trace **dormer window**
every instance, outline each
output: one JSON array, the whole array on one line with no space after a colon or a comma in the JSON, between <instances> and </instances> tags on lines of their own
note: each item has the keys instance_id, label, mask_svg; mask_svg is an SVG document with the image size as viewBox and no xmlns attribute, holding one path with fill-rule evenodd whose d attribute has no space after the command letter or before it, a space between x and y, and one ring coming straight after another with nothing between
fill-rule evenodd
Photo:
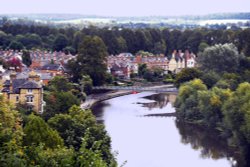
<instances>
[{"instance_id":1,"label":"dormer window","mask_svg":"<svg viewBox=\"0 0 250 167\"><path fill-rule=\"evenodd\" d=\"M28 93L32 93L32 89L28 89L27 91Z\"/></svg>"}]
</instances>

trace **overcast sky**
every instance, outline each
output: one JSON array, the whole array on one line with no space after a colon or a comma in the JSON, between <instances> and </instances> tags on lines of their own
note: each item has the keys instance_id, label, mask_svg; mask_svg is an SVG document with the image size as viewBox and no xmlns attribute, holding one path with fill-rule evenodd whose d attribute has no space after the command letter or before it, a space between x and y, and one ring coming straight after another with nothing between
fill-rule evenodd
<instances>
[{"instance_id":1,"label":"overcast sky","mask_svg":"<svg viewBox=\"0 0 250 167\"><path fill-rule=\"evenodd\" d=\"M70 13L92 15L115 16L155 16L164 15L162 16L171 15L193 15L202 14L232 12L250 12L250 0L1 0L0 11L1 14L20 13Z\"/></svg>"}]
</instances>

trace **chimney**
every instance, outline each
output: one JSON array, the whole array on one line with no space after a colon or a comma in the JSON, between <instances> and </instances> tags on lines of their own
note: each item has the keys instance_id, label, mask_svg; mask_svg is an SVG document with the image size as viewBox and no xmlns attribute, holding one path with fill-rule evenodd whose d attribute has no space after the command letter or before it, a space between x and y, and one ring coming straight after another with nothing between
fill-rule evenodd
<instances>
[{"instance_id":1,"label":"chimney","mask_svg":"<svg viewBox=\"0 0 250 167\"><path fill-rule=\"evenodd\" d=\"M16 72L12 71L14 72L11 72L10 77L10 86L9 89L11 93L13 90L13 80L17 79L16 78Z\"/></svg>"},{"instance_id":2,"label":"chimney","mask_svg":"<svg viewBox=\"0 0 250 167\"><path fill-rule=\"evenodd\" d=\"M32 70L29 74L29 79L28 77L29 81L33 81L31 80L38 82L40 81L40 77L37 73Z\"/></svg>"},{"instance_id":3,"label":"chimney","mask_svg":"<svg viewBox=\"0 0 250 167\"><path fill-rule=\"evenodd\" d=\"M185 53L184 57L185 59L185 68L187 68L187 60L189 57L189 53L190 55L189 50L186 50Z\"/></svg>"}]
</instances>

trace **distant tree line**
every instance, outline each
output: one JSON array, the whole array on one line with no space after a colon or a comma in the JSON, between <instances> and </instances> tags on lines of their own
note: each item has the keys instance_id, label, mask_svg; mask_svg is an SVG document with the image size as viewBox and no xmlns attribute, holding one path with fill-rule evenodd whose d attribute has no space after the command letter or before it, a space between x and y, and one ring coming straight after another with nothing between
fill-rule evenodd
<instances>
[{"instance_id":1,"label":"distant tree line","mask_svg":"<svg viewBox=\"0 0 250 167\"><path fill-rule=\"evenodd\" d=\"M250 29L237 29L233 30L219 29L212 29L202 28L181 30L164 28L160 29L155 28L133 29L116 27L110 28L99 28L92 26L81 29L74 27L66 27L62 28L39 24L15 24L8 20L1 19L0 24L0 48L5 49L13 49L17 50L26 49L33 49L35 48L56 51L64 51L67 53L77 54L78 50L78 46L85 36L98 36L103 40L109 54L117 54L121 52L129 52L134 54L141 50L149 51L155 54L159 53L163 53L167 55L171 54L172 51L176 49L186 50L187 49L195 53L203 50L205 46L211 46L216 44L233 43L237 46L239 52L244 52L245 56L250 56Z\"/></svg>"}]
</instances>

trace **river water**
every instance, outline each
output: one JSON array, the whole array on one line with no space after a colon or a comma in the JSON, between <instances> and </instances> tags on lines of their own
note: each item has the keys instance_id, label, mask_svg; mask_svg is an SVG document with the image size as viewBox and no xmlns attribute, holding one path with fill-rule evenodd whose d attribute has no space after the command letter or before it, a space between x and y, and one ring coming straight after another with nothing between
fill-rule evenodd
<instances>
[{"instance_id":1,"label":"river water","mask_svg":"<svg viewBox=\"0 0 250 167\"><path fill-rule=\"evenodd\" d=\"M119 165L123 164L125 161L125 167L209 167L228 167L233 166L234 160L230 156L227 146L219 139L216 134L207 130L176 121L176 117L144 116L148 114L170 113L175 112L175 108L171 105L174 103L176 96L169 94L158 94L147 92L137 94L133 94L115 98L100 103L93 108L93 111L98 121L99 122L104 124L106 129L112 140L112 150L118 152L117 158Z\"/></svg>"}]
</instances>

